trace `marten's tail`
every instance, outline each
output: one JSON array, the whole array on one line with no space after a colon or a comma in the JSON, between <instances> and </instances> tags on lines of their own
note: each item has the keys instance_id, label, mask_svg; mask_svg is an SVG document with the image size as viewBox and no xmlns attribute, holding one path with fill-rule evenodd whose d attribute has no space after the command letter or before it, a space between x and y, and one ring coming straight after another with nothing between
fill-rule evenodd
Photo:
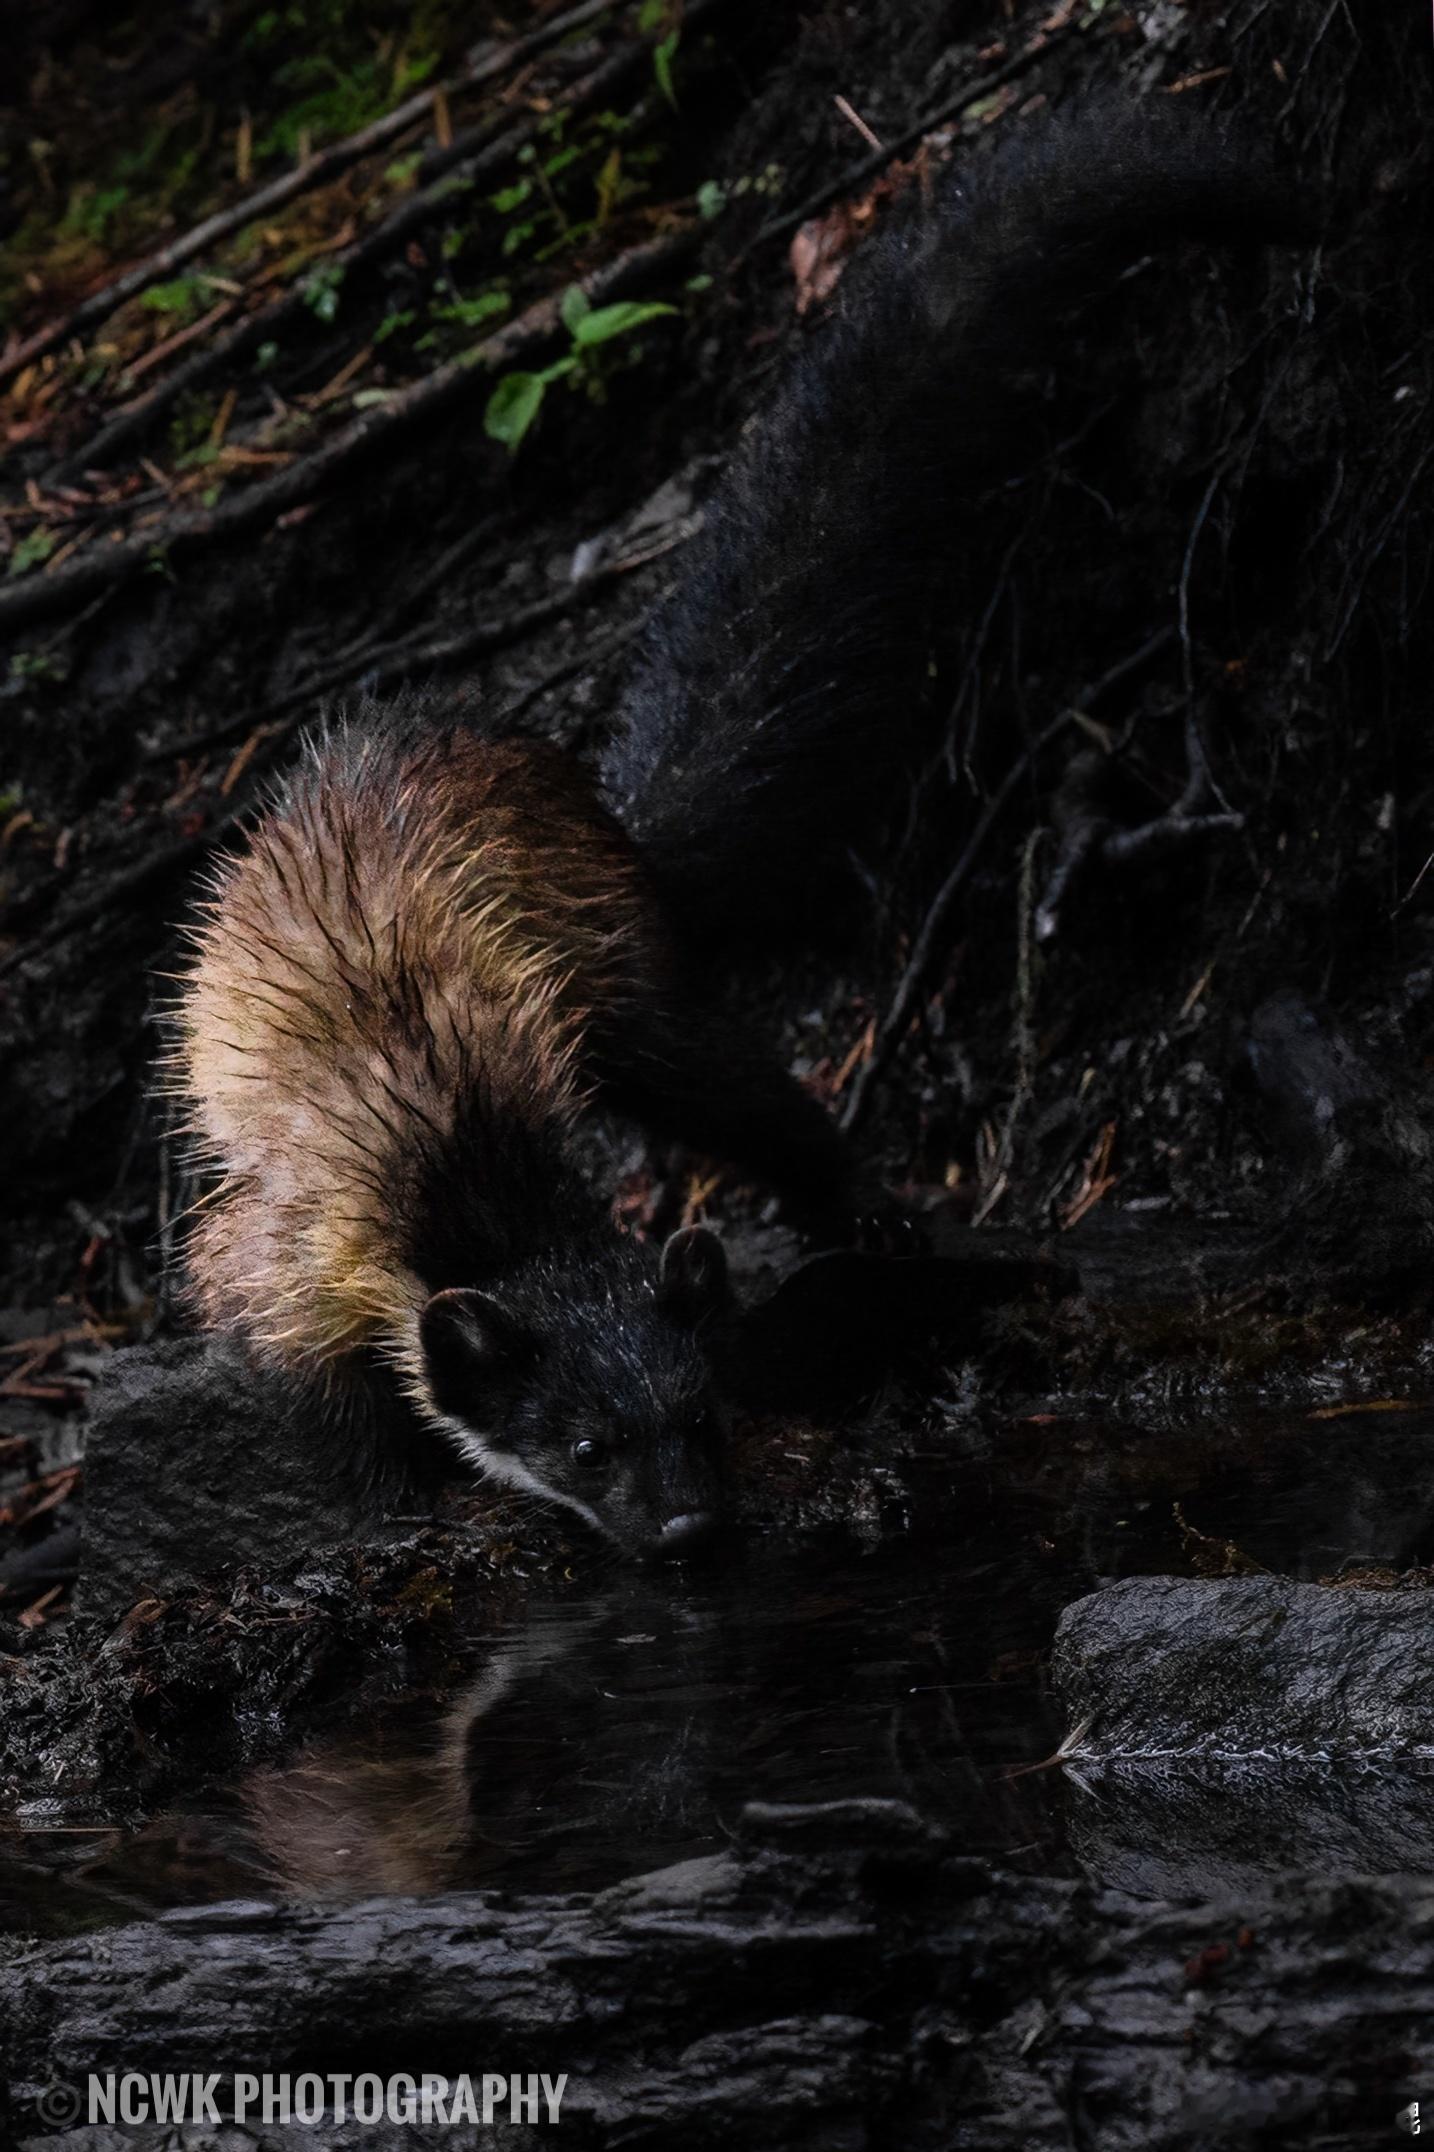
<instances>
[{"instance_id":1,"label":"marten's tail","mask_svg":"<svg viewBox=\"0 0 1434 2152\"><path fill-rule=\"evenodd\" d=\"M844 281L839 318L820 331L736 458L709 512L680 589L650 628L604 777L612 803L648 857L677 919L701 939L750 936L800 912L889 796L925 700L940 609L952 605L955 563L977 540L960 516L974 491L1021 465L1030 371L1057 356L1063 317L1147 247L1183 238L1242 244L1306 237L1310 221L1291 188L1250 148L1166 105L1157 112L1102 108L1022 131L978 173L944 180L930 214L876 240Z\"/></svg>"}]
</instances>

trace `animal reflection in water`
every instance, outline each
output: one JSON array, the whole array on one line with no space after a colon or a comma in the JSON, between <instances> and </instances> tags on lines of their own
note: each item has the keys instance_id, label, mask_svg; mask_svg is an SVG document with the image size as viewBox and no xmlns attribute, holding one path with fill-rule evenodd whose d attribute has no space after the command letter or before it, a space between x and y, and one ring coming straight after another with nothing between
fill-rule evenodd
<instances>
[{"instance_id":1,"label":"animal reflection in water","mask_svg":"<svg viewBox=\"0 0 1434 2152\"><path fill-rule=\"evenodd\" d=\"M385 1750L368 1727L280 1768L252 1771L238 1789L249 1852L272 1886L296 1897L422 1892L506 1882L542 1888L601 1888L626 1876L727 1846L747 1800L810 1802L855 1797L898 1798L958 1825L973 1850L1039 1849L1051 1838L1042 1777L1006 1778L1010 1762L1050 1753L1055 1727L1027 1723L1035 1696L989 1678L991 1639L954 1595L944 1564L921 1576L908 1557L900 1563L854 1561L839 1575L795 1580L789 1562L770 1575L753 1561L735 1598L717 1582L675 1601L670 1587L624 1581L598 1602L530 1610L525 1629L485 1647L480 1669L445 1706L437 1727Z\"/></svg>"},{"instance_id":2,"label":"animal reflection in water","mask_svg":"<svg viewBox=\"0 0 1434 2152\"><path fill-rule=\"evenodd\" d=\"M241 1784L240 1800L259 1865L286 1894L315 1897L429 1892L481 1878L486 1857L511 1853L515 1836L535 1843L549 1836L546 1797L573 1769L573 1733L558 1683L546 1679L593 1634L601 1608L543 1624L496 1647L485 1667L450 1700L430 1741L406 1743L386 1757L354 1738L311 1751L286 1767L254 1770ZM522 1818L508 1814L515 1798L522 1804ZM564 1803L564 1826L574 1820Z\"/></svg>"}]
</instances>

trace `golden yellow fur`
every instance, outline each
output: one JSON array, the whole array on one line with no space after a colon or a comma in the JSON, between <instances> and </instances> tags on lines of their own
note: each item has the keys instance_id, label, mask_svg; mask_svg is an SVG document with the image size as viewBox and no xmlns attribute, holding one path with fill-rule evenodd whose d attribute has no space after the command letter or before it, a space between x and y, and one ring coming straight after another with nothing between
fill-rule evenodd
<instances>
[{"instance_id":1,"label":"golden yellow fur","mask_svg":"<svg viewBox=\"0 0 1434 2152\"><path fill-rule=\"evenodd\" d=\"M198 1137L225 1179L201 1210L187 1253L197 1308L207 1325L240 1330L272 1365L341 1372L350 1355L373 1346L402 1363L426 1290L408 1265L400 1190L414 1147L451 1139L455 1113L476 1092L532 1125L568 1125L578 1102L573 1056L590 1014L619 1002L637 975L660 964L636 867L622 840L586 798L580 775L552 750L449 734L412 743L342 733L320 742L282 800L262 819L245 854L220 866L192 936L194 961L178 997L175 1067Z\"/></svg>"}]
</instances>

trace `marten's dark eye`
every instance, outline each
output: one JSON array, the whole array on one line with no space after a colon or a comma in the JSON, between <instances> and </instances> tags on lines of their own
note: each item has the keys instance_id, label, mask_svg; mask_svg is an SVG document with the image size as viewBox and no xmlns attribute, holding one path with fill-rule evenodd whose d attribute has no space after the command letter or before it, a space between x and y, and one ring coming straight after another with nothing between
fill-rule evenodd
<instances>
[{"instance_id":1,"label":"marten's dark eye","mask_svg":"<svg viewBox=\"0 0 1434 2152\"><path fill-rule=\"evenodd\" d=\"M582 1467L590 1469L601 1466L606 1462L607 1454L605 1446L594 1438L585 1436L575 1440L572 1446L572 1456L575 1463Z\"/></svg>"}]
</instances>

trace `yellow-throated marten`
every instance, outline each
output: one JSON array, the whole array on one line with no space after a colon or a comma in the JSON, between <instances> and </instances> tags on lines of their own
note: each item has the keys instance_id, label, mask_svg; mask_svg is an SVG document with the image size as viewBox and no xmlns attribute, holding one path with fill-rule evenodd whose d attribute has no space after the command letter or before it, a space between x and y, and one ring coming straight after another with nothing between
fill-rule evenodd
<instances>
[{"instance_id":1,"label":"yellow-throated marten","mask_svg":"<svg viewBox=\"0 0 1434 2152\"><path fill-rule=\"evenodd\" d=\"M1023 133L974 183L943 181L932 213L883 239L733 465L675 600L655 622L603 778L613 814L582 770L549 748L474 738L429 704L357 715L318 739L239 857L219 865L179 1004L179 1074L198 1133L224 1178L193 1233L188 1259L199 1311L287 1376L313 1381L328 1413L381 1430L428 1425L484 1471L567 1504L627 1547L684 1547L704 1531L720 1500L720 1411L702 1338L726 1296L721 1244L694 1228L653 1256L617 1231L572 1161L568 1135L589 1083L655 1125L766 1174L815 1209L842 1204L846 1158L830 1121L785 1073L714 1023L690 952L721 927L768 933L890 788L923 686L929 635L969 493L1018 458L1015 380L1054 345L1071 302L1153 242L1178 237L1271 238L1293 223L1286 195L1206 127L1107 111Z\"/></svg>"},{"instance_id":2,"label":"yellow-throated marten","mask_svg":"<svg viewBox=\"0 0 1434 2152\"><path fill-rule=\"evenodd\" d=\"M781 1069L723 1047L665 932L640 861L575 764L550 747L478 740L422 702L360 714L317 738L241 854L220 864L193 932L193 961L178 996L176 1074L202 1148L223 1178L200 1212L186 1248L194 1301L206 1324L244 1336L262 1366L313 1386L316 1405L359 1432L417 1417L502 1481L560 1499L624 1545L684 1550L705 1531L719 1504L720 1422L700 1334L726 1303L725 1261L717 1236L699 1227L674 1234L656 1264L617 1229L569 1156L569 1134L587 1082L691 1137L814 1194L839 1182L843 1152L824 1113Z\"/></svg>"}]
</instances>

